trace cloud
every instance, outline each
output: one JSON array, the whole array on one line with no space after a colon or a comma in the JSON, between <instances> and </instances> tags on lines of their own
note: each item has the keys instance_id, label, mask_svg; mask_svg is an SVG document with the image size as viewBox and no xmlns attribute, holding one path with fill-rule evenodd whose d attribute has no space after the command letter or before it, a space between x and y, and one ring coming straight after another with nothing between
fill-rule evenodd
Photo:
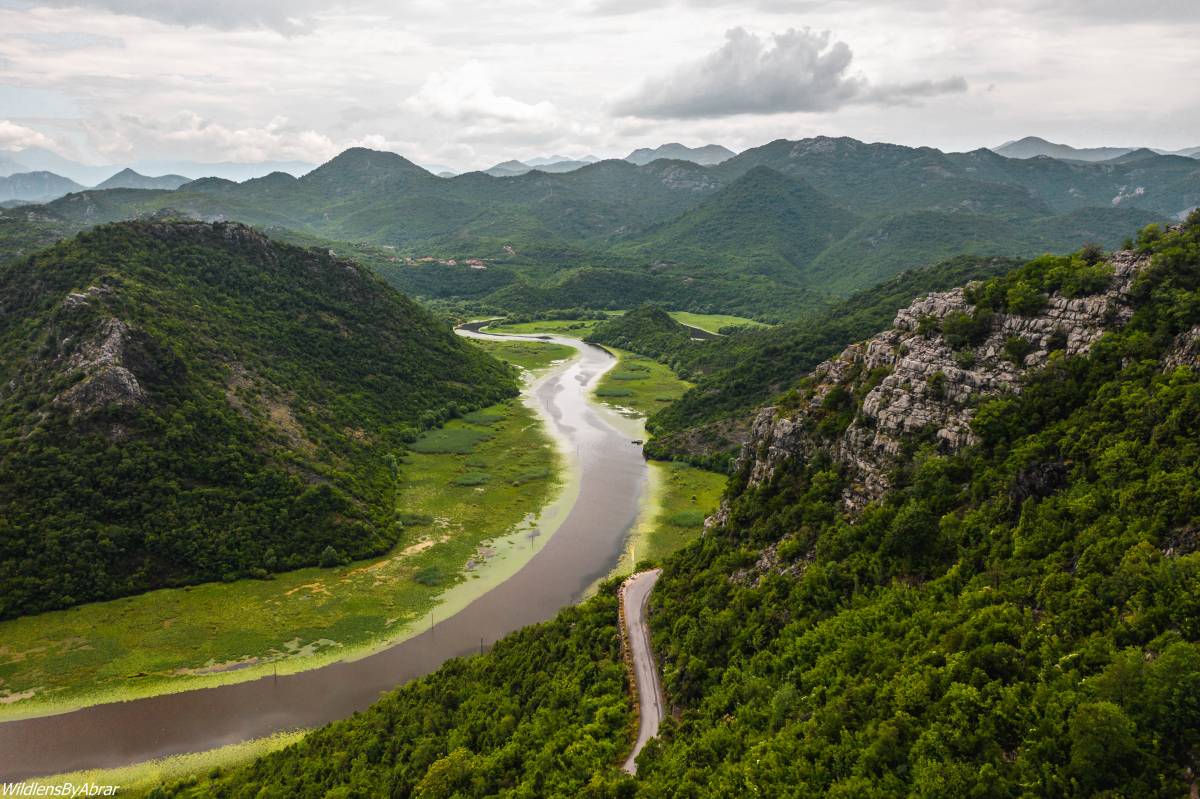
<instances>
[{"instance_id":1,"label":"cloud","mask_svg":"<svg viewBox=\"0 0 1200 799\"><path fill-rule=\"evenodd\" d=\"M132 155L141 158L156 154L188 153L197 160L248 162L268 160L296 160L319 162L327 160L350 145L380 146L386 143L383 137L369 136L339 145L328 136L315 130L292 128L285 117L276 117L263 126L231 127L190 112L183 112L164 120L134 115L122 115L114 119L101 119L88 122L85 129L94 149L108 157L119 158Z\"/></svg>"},{"instance_id":2,"label":"cloud","mask_svg":"<svg viewBox=\"0 0 1200 799\"><path fill-rule=\"evenodd\" d=\"M699 60L682 66L669 74L645 81L640 88L613 104L615 115L665 119L718 117L751 114L833 111L849 103L902 104L943 93L965 91L966 83L962 77L872 87L864 76L849 73L853 52L843 41L832 41L830 33L791 29L765 39L738 27L726 32L724 45Z\"/></svg>"},{"instance_id":3,"label":"cloud","mask_svg":"<svg viewBox=\"0 0 1200 799\"><path fill-rule=\"evenodd\" d=\"M548 102L528 103L497 93L485 68L478 62L470 61L450 72L439 72L429 75L418 91L402 103L406 109L418 114L431 116L443 121L468 124L489 123L520 127L553 125L557 115L554 105Z\"/></svg>"},{"instance_id":4,"label":"cloud","mask_svg":"<svg viewBox=\"0 0 1200 799\"><path fill-rule=\"evenodd\" d=\"M140 17L167 24L187 27L205 26L221 30L252 29L270 29L287 36L309 32L313 25L313 15L321 10L323 4L314 0L34 0L35 7L96 9L120 15Z\"/></svg>"},{"instance_id":5,"label":"cloud","mask_svg":"<svg viewBox=\"0 0 1200 799\"><path fill-rule=\"evenodd\" d=\"M36 130L5 120L0 120L0 151L14 151L21 150L31 147L38 147L57 150L57 146L53 140Z\"/></svg>"}]
</instances>

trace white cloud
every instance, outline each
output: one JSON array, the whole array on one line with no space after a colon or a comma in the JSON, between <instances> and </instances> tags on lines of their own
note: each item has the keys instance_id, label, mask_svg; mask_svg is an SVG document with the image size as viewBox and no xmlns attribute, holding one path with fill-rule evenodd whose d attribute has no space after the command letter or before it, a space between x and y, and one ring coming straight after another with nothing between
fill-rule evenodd
<instances>
[{"instance_id":1,"label":"white cloud","mask_svg":"<svg viewBox=\"0 0 1200 799\"><path fill-rule=\"evenodd\" d=\"M109 158L142 157L153 154L187 153L196 160L250 162L268 160L296 160L319 162L329 159L346 147L362 143L367 146L387 144L381 136L362 141L348 142L341 146L326 135L310 129L293 129L285 117L276 117L262 126L231 127L190 112L184 112L165 119L129 115L89 122L87 132L96 150Z\"/></svg>"},{"instance_id":2,"label":"white cloud","mask_svg":"<svg viewBox=\"0 0 1200 799\"><path fill-rule=\"evenodd\" d=\"M646 80L638 90L614 103L613 111L618 115L654 118L696 118L756 114L832 111L852 102L895 104L949 92L966 90L966 81L961 77L871 87L866 78L849 72L854 53L844 42L832 40L829 32L789 29L766 40L739 27L726 32L724 44L713 52L666 75Z\"/></svg>"},{"instance_id":3,"label":"white cloud","mask_svg":"<svg viewBox=\"0 0 1200 799\"><path fill-rule=\"evenodd\" d=\"M54 150L58 149L54 141L39 131L5 120L0 120L0 150L11 151L21 150L31 147L39 147Z\"/></svg>"},{"instance_id":4,"label":"white cloud","mask_svg":"<svg viewBox=\"0 0 1200 799\"><path fill-rule=\"evenodd\" d=\"M413 113L431 116L443 121L459 123L496 123L515 126L540 126L553 125L557 116L555 106L548 102L528 103L497 93L486 69L478 61L470 61L451 71L431 73L417 92L403 102L404 107Z\"/></svg>"}]
</instances>

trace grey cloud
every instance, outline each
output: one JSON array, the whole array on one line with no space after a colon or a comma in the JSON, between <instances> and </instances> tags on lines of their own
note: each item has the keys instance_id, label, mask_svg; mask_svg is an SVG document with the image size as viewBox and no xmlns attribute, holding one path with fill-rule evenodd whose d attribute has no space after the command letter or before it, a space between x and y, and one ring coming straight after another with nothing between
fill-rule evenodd
<instances>
[{"instance_id":1,"label":"grey cloud","mask_svg":"<svg viewBox=\"0 0 1200 799\"><path fill-rule=\"evenodd\" d=\"M221 30L248 29L270 29L288 36L305 33L312 29L312 15L322 9L323 4L317 0L174 0L168 3L161 0L36 0L34 5L44 7L97 9L186 27L205 26Z\"/></svg>"},{"instance_id":2,"label":"grey cloud","mask_svg":"<svg viewBox=\"0 0 1200 799\"><path fill-rule=\"evenodd\" d=\"M848 72L854 55L846 43L832 40L829 33L790 29L767 40L739 28L728 30L724 44L712 53L665 76L649 79L637 91L613 104L615 115L648 118L697 118L757 114L832 111L851 103L902 104L944 93L965 91L966 83L962 77L872 87L865 77Z\"/></svg>"}]
</instances>

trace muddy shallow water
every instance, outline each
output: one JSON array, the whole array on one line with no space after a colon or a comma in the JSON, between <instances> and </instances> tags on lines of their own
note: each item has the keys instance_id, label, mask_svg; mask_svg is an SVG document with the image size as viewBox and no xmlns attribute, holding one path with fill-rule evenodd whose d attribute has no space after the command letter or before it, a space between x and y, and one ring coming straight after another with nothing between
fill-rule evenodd
<instances>
[{"instance_id":1,"label":"muddy shallow water","mask_svg":"<svg viewBox=\"0 0 1200 799\"><path fill-rule=\"evenodd\" d=\"M602 348L555 336L536 336L580 349L580 356L532 385L529 397L567 453L577 479L578 494L556 530L515 574L444 620L439 617L430 629L371 655L292 674L117 703L98 705L65 713L0 723L0 781L86 769L115 767L180 753L201 751L290 729L316 727L369 706L380 693L431 671L450 658L470 654L517 628L550 618L559 608L578 601L598 579L608 574L620 556L646 486L647 468L627 421L588 400L599 377L615 363L613 357ZM468 328L461 335L486 336Z\"/></svg>"}]
</instances>

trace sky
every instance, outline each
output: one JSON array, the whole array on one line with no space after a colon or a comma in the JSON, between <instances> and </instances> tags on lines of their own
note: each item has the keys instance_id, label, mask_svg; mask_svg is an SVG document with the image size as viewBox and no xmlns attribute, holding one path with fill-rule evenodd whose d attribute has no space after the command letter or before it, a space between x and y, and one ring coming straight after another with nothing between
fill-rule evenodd
<instances>
[{"instance_id":1,"label":"sky","mask_svg":"<svg viewBox=\"0 0 1200 799\"><path fill-rule=\"evenodd\" d=\"M38 146L87 163L121 163L141 159L325 161L351 145L393 150L421 164L467 170L506 160L550 155L620 157L637 147L676 141L693 146L713 142L738 151L780 138L836 135L961 151L1032 135L1080 146L1149 146L1173 149L1200 145L1200 0L640 0L493 0L481 4L446 0L0 0L0 152Z\"/></svg>"}]
</instances>

